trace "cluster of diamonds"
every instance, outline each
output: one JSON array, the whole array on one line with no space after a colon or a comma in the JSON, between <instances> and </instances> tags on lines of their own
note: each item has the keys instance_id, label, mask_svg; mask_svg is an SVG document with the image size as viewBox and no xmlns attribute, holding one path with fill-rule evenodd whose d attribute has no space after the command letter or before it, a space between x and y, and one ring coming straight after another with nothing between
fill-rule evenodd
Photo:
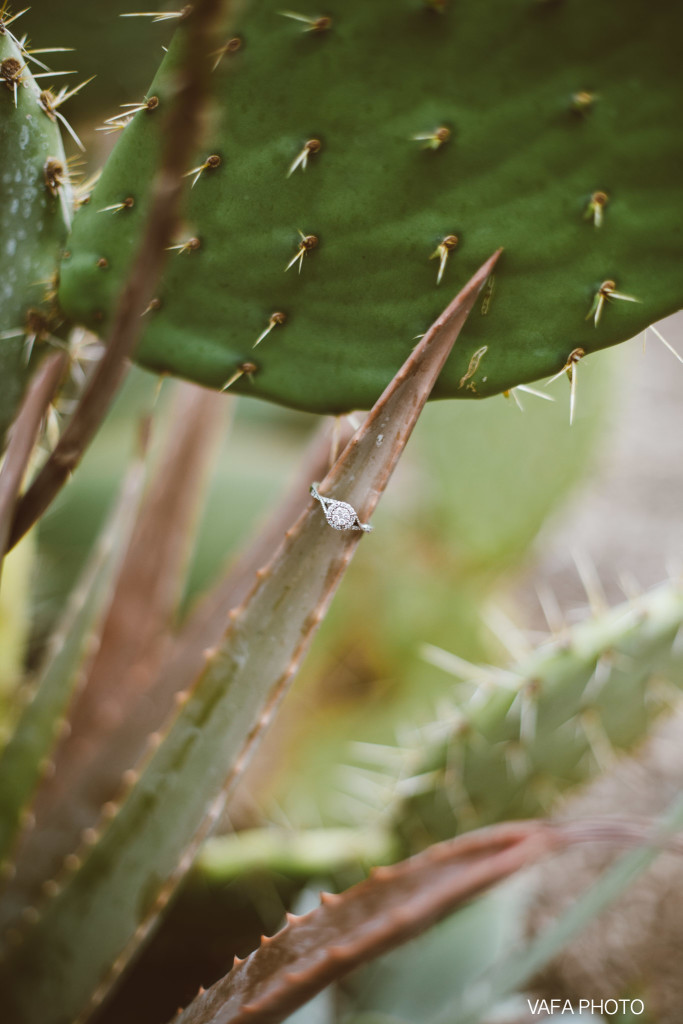
<instances>
[{"instance_id":1,"label":"cluster of diamonds","mask_svg":"<svg viewBox=\"0 0 683 1024\"><path fill-rule=\"evenodd\" d=\"M356 512L350 504L340 501L330 501L324 508L324 514L329 525L336 530L341 530L358 529Z\"/></svg>"}]
</instances>

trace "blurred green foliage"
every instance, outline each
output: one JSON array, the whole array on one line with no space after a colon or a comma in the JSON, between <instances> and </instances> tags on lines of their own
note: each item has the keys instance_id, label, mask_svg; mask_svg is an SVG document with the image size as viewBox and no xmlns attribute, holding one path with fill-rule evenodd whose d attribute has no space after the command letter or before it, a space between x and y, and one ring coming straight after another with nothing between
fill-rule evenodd
<instances>
[{"instance_id":1,"label":"blurred green foliage","mask_svg":"<svg viewBox=\"0 0 683 1024\"><path fill-rule=\"evenodd\" d=\"M417 647L423 641L448 648L473 661L497 658L497 643L482 623L481 612L493 594L512 580L541 526L586 473L594 454L621 353L600 353L582 367L577 421L568 425L568 387L563 379L550 386L554 404L523 393L524 413L503 397L476 403L431 403L426 409L377 517L375 533L363 543L275 729L277 739L257 762L249 785L264 796L274 797L299 824L317 824L319 819L348 821L353 812L336 805L336 765L347 760L349 738L393 743L402 722L428 721L449 683L442 673L418 660ZM276 509L317 418L241 398L211 484L194 554L186 605L212 580L264 517ZM157 381L136 369L80 469L41 526L35 589L37 616L34 639L39 642L70 589L108 507L135 442L138 420L152 408ZM165 409L167 382L157 402Z\"/></svg>"}]
</instances>

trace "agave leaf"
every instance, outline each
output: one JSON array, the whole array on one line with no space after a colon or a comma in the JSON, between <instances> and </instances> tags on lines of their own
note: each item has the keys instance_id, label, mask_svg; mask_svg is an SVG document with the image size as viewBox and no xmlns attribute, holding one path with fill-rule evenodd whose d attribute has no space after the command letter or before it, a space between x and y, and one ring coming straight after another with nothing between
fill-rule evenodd
<instances>
[{"instance_id":1,"label":"agave leaf","mask_svg":"<svg viewBox=\"0 0 683 1024\"><path fill-rule=\"evenodd\" d=\"M158 678L155 693L159 691L172 695L180 691L202 666L205 650L219 643L223 635L229 612L244 600L252 586L256 571L270 561L280 544L287 527L299 517L309 502L308 488L310 481L324 478L335 458L334 449L345 447L354 432L347 419L337 420L331 432L328 421L322 425L303 456L301 469L288 495L276 507L272 515L229 567L224 575L196 606L183 625Z\"/></svg>"},{"instance_id":2,"label":"agave leaf","mask_svg":"<svg viewBox=\"0 0 683 1024\"><path fill-rule=\"evenodd\" d=\"M188 384L179 384L169 417L169 430L162 459L140 510L102 628L99 646L69 717L70 732L58 749L53 773L44 779L33 808L35 826L25 835L18 852L17 873L0 919L15 907L35 901L43 881L56 873L63 858L74 849L83 830L96 824L103 804L116 797L123 772L137 760L150 733L164 722L170 708L155 701L149 690L170 645L173 622L184 583L194 525L204 496L207 472L228 404L223 396Z\"/></svg>"},{"instance_id":3,"label":"agave leaf","mask_svg":"<svg viewBox=\"0 0 683 1024\"><path fill-rule=\"evenodd\" d=\"M0 474L0 571L10 532L15 503L39 432L41 422L57 387L65 368L67 358L65 352L56 352L43 362L32 380L14 424Z\"/></svg>"},{"instance_id":4,"label":"agave leaf","mask_svg":"<svg viewBox=\"0 0 683 1024\"><path fill-rule=\"evenodd\" d=\"M277 1024L327 985L357 967L415 937L467 901L536 862L543 857L575 843L615 838L631 842L639 835L627 822L602 823L597 821L577 823L518 822L494 826L440 843L405 861L372 870L370 877L340 895L321 893L321 905L301 918L288 914L286 926L272 937L264 937L259 948L243 961L236 958L230 973L195 999L173 1024Z\"/></svg>"},{"instance_id":5,"label":"agave leaf","mask_svg":"<svg viewBox=\"0 0 683 1024\"><path fill-rule=\"evenodd\" d=\"M144 478L143 461L138 458L133 462L121 491L120 497L76 588L71 602L49 643L44 661L38 672L34 699L26 707L14 733L0 756L0 860L4 861L9 855L20 826L23 812L27 810L41 777L52 764L50 759L69 704L87 669L87 664L98 644L107 610L133 527Z\"/></svg>"},{"instance_id":6,"label":"agave leaf","mask_svg":"<svg viewBox=\"0 0 683 1024\"><path fill-rule=\"evenodd\" d=\"M149 759L117 815L103 819L99 837L94 829L88 845L68 861L72 873L56 883L55 894L45 905L23 913L24 932L17 934L3 974L16 1024L73 1024L74 1019L84 1020L105 995L151 929L217 818L227 795L281 701L363 533L332 531L312 499L267 567L262 570L244 603L230 613L230 625L219 648L207 653L204 667L165 735L153 737ZM420 341L319 488L320 492L351 502L364 522L375 507L456 338L497 259L498 252L485 263Z\"/></svg>"},{"instance_id":7,"label":"agave leaf","mask_svg":"<svg viewBox=\"0 0 683 1024\"><path fill-rule=\"evenodd\" d=\"M683 826L683 798L676 797L661 817L656 828L650 830L651 840L645 839L620 857L549 926L520 949L514 950L509 956L484 978L482 983L454 998L449 1007L430 1024L475 1024L486 1017L500 1001L510 994L519 990L548 963L599 914L615 902L650 865L664 849L681 853L683 849L680 836L675 835ZM606 840L620 842L618 819L612 819L618 830L613 837L606 835Z\"/></svg>"}]
</instances>

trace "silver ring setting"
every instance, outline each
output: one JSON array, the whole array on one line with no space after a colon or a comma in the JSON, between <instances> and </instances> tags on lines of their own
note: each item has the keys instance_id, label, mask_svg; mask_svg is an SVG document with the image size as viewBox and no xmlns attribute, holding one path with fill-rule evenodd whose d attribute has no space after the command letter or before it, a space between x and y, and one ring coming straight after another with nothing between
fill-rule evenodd
<instances>
[{"instance_id":1,"label":"silver ring setting","mask_svg":"<svg viewBox=\"0 0 683 1024\"><path fill-rule=\"evenodd\" d=\"M328 524L334 529L339 531L358 530L370 532L374 529L371 525L361 523L356 512L349 503L325 497L319 494L316 483L311 485L310 491L314 498L319 501Z\"/></svg>"}]
</instances>

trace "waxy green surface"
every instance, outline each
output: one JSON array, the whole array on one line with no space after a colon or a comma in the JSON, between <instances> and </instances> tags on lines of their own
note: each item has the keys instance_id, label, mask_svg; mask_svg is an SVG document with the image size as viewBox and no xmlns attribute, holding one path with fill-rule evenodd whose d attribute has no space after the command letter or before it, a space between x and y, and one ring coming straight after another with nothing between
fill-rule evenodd
<instances>
[{"instance_id":1,"label":"waxy green surface","mask_svg":"<svg viewBox=\"0 0 683 1024\"><path fill-rule=\"evenodd\" d=\"M664 17L640 0L595 4L587 0L462 0L436 12L417 0L330 0L322 11L306 2L296 12L331 17L329 30L317 33L281 13L278 1L243 6L223 38L240 37L241 48L222 57L213 75L216 104L197 167L214 153L222 162L187 183L186 223L177 241L199 238L199 249L170 253L156 311L151 309L138 358L146 366L220 388L245 361L258 367L234 383L234 389L315 412L370 406L421 335L478 265L498 246L505 246L491 292L471 318L435 390L435 396L480 397L558 372L577 347L587 353L627 339L680 306L682 242L679 211L683 147L677 127L682 97L678 43L683 31L683 7L669 6ZM172 86L176 43L147 94L161 99L156 111L138 113L123 133L88 206L79 212L63 269L60 299L66 314L99 328L110 314L144 225L151 176L159 158L167 97ZM597 328L587 316L598 288L606 279L640 302L608 301ZM459 238L437 286L438 259L429 258L449 233ZM286 272L299 244L299 231L317 236L320 244ZM304 169L287 170L311 137L323 143ZM600 228L585 214L596 190L608 195ZM451 129L450 139L436 149L414 139L443 125ZM275 311L288 318L252 347ZM99 212L130 197L136 201L130 210ZM583 91L593 99L581 110L574 97ZM468 378L473 353L487 349Z\"/></svg>"},{"instance_id":2,"label":"waxy green surface","mask_svg":"<svg viewBox=\"0 0 683 1024\"><path fill-rule=\"evenodd\" d=\"M52 191L45 182L45 165L48 160L56 161L66 170L66 162L58 126L41 107L39 102L41 87L32 76L24 55L9 31L0 31L0 73L7 61L18 61L21 68L15 96L5 77L0 77L0 440L15 412L28 376L27 356L30 350L24 330L30 309L49 314L49 303L46 298L66 237L71 206L71 194L67 179ZM40 342L32 347L38 353Z\"/></svg>"}]
</instances>

